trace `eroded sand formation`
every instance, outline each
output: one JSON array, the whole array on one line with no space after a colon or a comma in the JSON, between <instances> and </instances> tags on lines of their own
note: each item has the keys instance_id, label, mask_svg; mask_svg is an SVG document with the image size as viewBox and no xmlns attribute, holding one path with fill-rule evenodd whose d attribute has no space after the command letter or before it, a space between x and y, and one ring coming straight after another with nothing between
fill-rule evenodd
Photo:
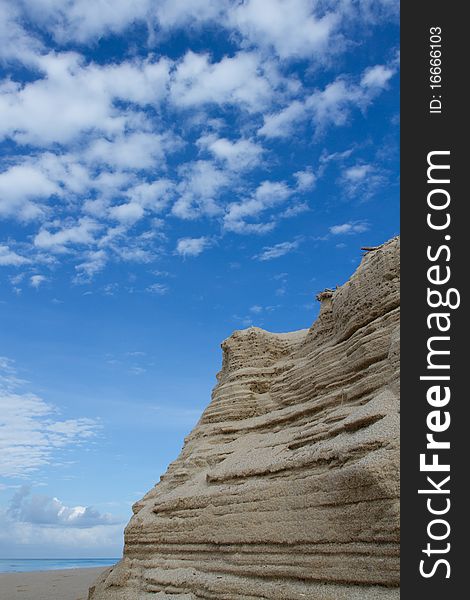
<instances>
[{"instance_id":1,"label":"eroded sand formation","mask_svg":"<svg viewBox=\"0 0 470 600\"><path fill-rule=\"evenodd\" d=\"M135 513L126 529L124 558L90 590L90 600L142 600L146 598L176 600L340 600L399 599L399 238L395 239L366 253L357 271L345 285L321 295L320 316L310 329L286 334L273 334L254 327L233 333L222 345L223 363L211 402L187 440L181 453L158 484L133 508Z\"/></svg>"}]
</instances>

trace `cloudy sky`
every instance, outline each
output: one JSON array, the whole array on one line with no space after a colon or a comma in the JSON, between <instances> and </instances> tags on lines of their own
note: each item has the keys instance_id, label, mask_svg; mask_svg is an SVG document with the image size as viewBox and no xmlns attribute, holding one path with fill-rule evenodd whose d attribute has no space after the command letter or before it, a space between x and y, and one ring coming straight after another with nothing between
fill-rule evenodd
<instances>
[{"instance_id":1,"label":"cloudy sky","mask_svg":"<svg viewBox=\"0 0 470 600\"><path fill-rule=\"evenodd\" d=\"M254 324L277 332L308 327L316 316L315 292L344 282L359 263L361 245L378 244L398 233L399 38L397 0L0 0L0 545L0 557L54 557L119 556L123 525L129 518L131 504L156 483L208 401L221 361L219 343L234 330Z\"/></svg>"}]
</instances>

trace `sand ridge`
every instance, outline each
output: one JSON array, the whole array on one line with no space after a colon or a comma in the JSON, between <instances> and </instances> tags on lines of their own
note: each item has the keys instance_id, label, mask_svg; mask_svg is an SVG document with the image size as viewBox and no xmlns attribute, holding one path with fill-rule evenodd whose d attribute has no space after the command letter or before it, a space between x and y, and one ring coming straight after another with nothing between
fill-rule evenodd
<instances>
[{"instance_id":1,"label":"sand ridge","mask_svg":"<svg viewBox=\"0 0 470 600\"><path fill-rule=\"evenodd\" d=\"M366 252L355 274L343 286L319 295L321 313L311 328L290 334L271 333L255 327L233 333L222 345L222 366L211 401L186 441L179 457L171 464L159 483L133 506L134 514L126 529L124 557L110 573L102 575L90 590L89 600L303 600L398 600L399 592L399 237Z\"/></svg>"}]
</instances>

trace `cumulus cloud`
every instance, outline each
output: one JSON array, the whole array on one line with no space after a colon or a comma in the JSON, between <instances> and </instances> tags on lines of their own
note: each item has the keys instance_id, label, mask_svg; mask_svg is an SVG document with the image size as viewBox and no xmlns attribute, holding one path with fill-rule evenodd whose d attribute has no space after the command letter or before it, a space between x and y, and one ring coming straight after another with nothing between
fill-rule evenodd
<instances>
[{"instance_id":1,"label":"cumulus cloud","mask_svg":"<svg viewBox=\"0 0 470 600\"><path fill-rule=\"evenodd\" d=\"M307 99L305 104L307 111L311 113L313 122L318 132L322 132L330 125L341 126L347 123L353 109L365 110L372 102L385 88L389 80L396 72L395 60L390 66L378 65L365 70L359 82L352 81L348 78L339 77L323 89L315 92ZM386 78L370 74L379 73L387 73Z\"/></svg>"},{"instance_id":2,"label":"cumulus cloud","mask_svg":"<svg viewBox=\"0 0 470 600\"><path fill-rule=\"evenodd\" d=\"M174 183L170 180L166 178L161 178L149 182L139 183L131 187L126 190L126 196L130 198L133 203L137 203L144 208L146 208L155 213L161 212L169 203L174 193Z\"/></svg>"},{"instance_id":3,"label":"cumulus cloud","mask_svg":"<svg viewBox=\"0 0 470 600\"><path fill-rule=\"evenodd\" d=\"M111 140L103 138L98 139L92 142L86 153L86 159L94 164L98 163L106 165L112 168L131 169L147 169L153 166L158 160L163 161L165 156L165 152L171 147L171 143L169 139L157 134L141 132L136 132L119 136Z\"/></svg>"},{"instance_id":4,"label":"cumulus cloud","mask_svg":"<svg viewBox=\"0 0 470 600\"><path fill-rule=\"evenodd\" d=\"M369 88L376 88L383 89L395 73L395 69L388 67L384 65L376 65L376 66L366 69L362 77L361 82L361 86Z\"/></svg>"},{"instance_id":5,"label":"cumulus cloud","mask_svg":"<svg viewBox=\"0 0 470 600\"><path fill-rule=\"evenodd\" d=\"M51 181L43 172L29 165L15 165L0 173L0 217L6 217L15 216L21 220L26 221L32 220L41 216L44 212L44 207L37 201L42 199L47 198L54 194L58 193L59 189L55 182Z\"/></svg>"},{"instance_id":6,"label":"cumulus cloud","mask_svg":"<svg viewBox=\"0 0 470 600\"><path fill-rule=\"evenodd\" d=\"M124 525L123 519L108 513L103 513L92 506L78 505L69 506L56 497L34 493L29 485L19 486L9 486L17 489L6 509L0 509L0 550L3 554L8 553L18 556L48 556L55 555L92 556L98 555L118 556L122 548L122 533Z\"/></svg>"},{"instance_id":7,"label":"cumulus cloud","mask_svg":"<svg viewBox=\"0 0 470 600\"><path fill-rule=\"evenodd\" d=\"M0 109L4 115L0 127L0 136L10 137L20 144L49 145L55 143L69 143L90 132L99 132L103 135L112 137L123 133L128 126L132 132L137 123L144 118L137 108L156 103L168 92L166 88L169 75L170 62L163 58L156 62L151 59L143 59L139 61L127 61L114 65L87 64L82 56L74 52L50 53L38 57L38 67L44 76L22 85L9 80L0 87ZM135 110L117 110L115 104L118 100L135 104ZM116 153L115 160L125 160L126 152L126 148ZM139 143L134 139L134 146Z\"/></svg>"},{"instance_id":8,"label":"cumulus cloud","mask_svg":"<svg viewBox=\"0 0 470 600\"><path fill-rule=\"evenodd\" d=\"M208 22L223 22L227 10L230 6L230 0L194 0L189 4L183 0L162 0L154 5L154 14L161 29L164 31L187 26L196 27Z\"/></svg>"},{"instance_id":9,"label":"cumulus cloud","mask_svg":"<svg viewBox=\"0 0 470 600\"><path fill-rule=\"evenodd\" d=\"M62 228L52 233L46 229L41 229L34 239L34 245L40 248L44 248L60 253L65 252L68 244L91 244L94 240L94 234L101 226L90 218L85 217L80 219L77 224Z\"/></svg>"},{"instance_id":10,"label":"cumulus cloud","mask_svg":"<svg viewBox=\"0 0 470 600\"><path fill-rule=\"evenodd\" d=\"M240 32L248 43L274 50L283 59L321 56L328 46L340 17L333 12L327 12L321 17L315 16L312 11L312 3L308 0L271 0L268 9L264 0L249 0L240 4L231 12L230 21Z\"/></svg>"},{"instance_id":11,"label":"cumulus cloud","mask_svg":"<svg viewBox=\"0 0 470 600\"><path fill-rule=\"evenodd\" d=\"M43 47L42 43L37 39L29 34L21 24L21 6L16 2L5 1L0 3L0 38L3 42L0 46L0 60L10 62L17 62L27 64L34 64L38 53L42 51Z\"/></svg>"},{"instance_id":12,"label":"cumulus cloud","mask_svg":"<svg viewBox=\"0 0 470 600\"><path fill-rule=\"evenodd\" d=\"M263 150L261 146L248 139L242 139L233 141L226 138L218 138L215 134L210 134L201 137L198 141L199 146L206 149L217 159L225 163L231 169L237 171L253 168L259 164Z\"/></svg>"},{"instance_id":13,"label":"cumulus cloud","mask_svg":"<svg viewBox=\"0 0 470 600\"><path fill-rule=\"evenodd\" d=\"M287 106L278 112L264 116L264 123L257 133L269 138L281 138L289 136L292 132L295 124L303 120L306 116L306 107L304 102L298 100L294 100Z\"/></svg>"},{"instance_id":14,"label":"cumulus cloud","mask_svg":"<svg viewBox=\"0 0 470 600\"><path fill-rule=\"evenodd\" d=\"M121 34L134 25L147 25L149 32L149 43L158 45L162 37L177 29L188 28L193 29L215 24L240 38L242 44L248 46L256 45L285 59L315 57L318 61L345 48L337 34L340 26L344 29L351 23L359 23L364 26L398 16L399 0L330 0L323 2L308 0L271 0L267 11L264 0L248 0L242 3L231 0L192 0L191 4L183 0L161 0L157 3L147 0L116 0L111 3L106 0L24 0L5 0L12 26L19 27L20 21L33 21L37 27L51 34L57 43L62 44L73 41L83 44L92 44L98 39L114 34ZM13 39L21 41L20 47L28 46L28 36L22 36L17 34Z\"/></svg>"},{"instance_id":15,"label":"cumulus cloud","mask_svg":"<svg viewBox=\"0 0 470 600\"><path fill-rule=\"evenodd\" d=\"M355 198L362 200L368 200L378 191L385 186L388 180L387 173L384 169L378 167L372 164L364 163L359 163L345 169L342 173L339 181L340 186L348 197Z\"/></svg>"},{"instance_id":16,"label":"cumulus cloud","mask_svg":"<svg viewBox=\"0 0 470 600\"><path fill-rule=\"evenodd\" d=\"M172 77L171 88L171 99L174 104L182 108L189 108L205 104L234 105L239 106L250 112L259 112L271 104L273 93L273 87L260 61L260 57L255 53L239 52L232 57L224 57L218 62L212 63L208 54L197 54L189 50L177 67Z\"/></svg>"},{"instance_id":17,"label":"cumulus cloud","mask_svg":"<svg viewBox=\"0 0 470 600\"><path fill-rule=\"evenodd\" d=\"M210 240L206 237L201 237L197 238L182 238L177 241L176 250L177 254L184 257L189 256L193 257L200 255L210 244Z\"/></svg>"},{"instance_id":18,"label":"cumulus cloud","mask_svg":"<svg viewBox=\"0 0 470 600\"><path fill-rule=\"evenodd\" d=\"M13 266L18 267L29 263L31 261L29 259L19 254L10 248L8 245L0 244L0 266Z\"/></svg>"},{"instance_id":19,"label":"cumulus cloud","mask_svg":"<svg viewBox=\"0 0 470 600\"><path fill-rule=\"evenodd\" d=\"M125 523L100 525L89 527L72 527L39 525L27 522L18 522L5 512L0 510L0 548L4 555L12 554L16 556L34 556L47 557L52 555L79 556L120 556L122 551L123 531Z\"/></svg>"},{"instance_id":20,"label":"cumulus cloud","mask_svg":"<svg viewBox=\"0 0 470 600\"><path fill-rule=\"evenodd\" d=\"M283 182L263 181L255 190L252 196L242 201L230 203L224 218L224 226L226 230L238 233L264 233L272 229L275 225L274 221L262 222L248 222L247 219L256 219L263 213L269 209L271 209L284 202L294 192Z\"/></svg>"},{"instance_id":21,"label":"cumulus cloud","mask_svg":"<svg viewBox=\"0 0 470 600\"><path fill-rule=\"evenodd\" d=\"M360 73L340 73L330 58L348 47L348 36L357 24L373 24L392 17L394 0L352 0L272 0L267 11L265 0L232 1L228 0L162 1L138 0L134 3L80 0L4 0L0 9L1 57L9 75L0 82L0 139L13 148L12 156L0 165L0 217L28 228L21 245L10 239L0 242L0 266L31 265L30 274L48 264L72 265L76 282L89 281L110 264L123 261L149 263L164 251L165 239L154 234L167 219L204 220L207 226L238 234L262 234L273 230L279 221L311 210L303 195L313 189L325 165L314 168L300 164L281 176L292 183L267 181L283 153L276 155L277 144L291 143L290 137L313 129L314 143L330 128L344 126L388 89L398 67L397 58L368 66ZM163 43L181 27L189 36L204 26L225 33L233 47L226 53L184 48L166 57ZM106 59L82 48L107 36L128 33L135 26L148 28L147 53L119 52ZM370 171L361 179L345 169L337 182L347 196L369 198L387 178L381 169ZM323 70L320 86L315 70L320 64ZM204 238L213 239L219 232L204 231ZM166 249L174 247L178 240L171 239Z\"/></svg>"},{"instance_id":22,"label":"cumulus cloud","mask_svg":"<svg viewBox=\"0 0 470 600\"><path fill-rule=\"evenodd\" d=\"M304 170L295 172L294 175L297 181L297 189L300 191L306 191L313 188L316 182L317 178L313 171L311 167Z\"/></svg>"},{"instance_id":23,"label":"cumulus cloud","mask_svg":"<svg viewBox=\"0 0 470 600\"><path fill-rule=\"evenodd\" d=\"M295 250L299 247L300 241L296 240L292 242L283 242L276 244L272 246L267 246L263 248L262 252L252 257L261 261L267 261L275 259L283 256Z\"/></svg>"},{"instance_id":24,"label":"cumulus cloud","mask_svg":"<svg viewBox=\"0 0 470 600\"><path fill-rule=\"evenodd\" d=\"M355 182L363 180L372 170L372 166L367 164L362 164L360 165L352 166L345 170L344 174L344 178L351 182Z\"/></svg>"},{"instance_id":25,"label":"cumulus cloud","mask_svg":"<svg viewBox=\"0 0 470 600\"><path fill-rule=\"evenodd\" d=\"M109 514L102 514L91 506L76 506L70 507L61 502L58 498L44 495L31 494L31 489L27 486L22 486L14 495L8 509L8 515L16 521L26 523L45 526L66 527L76 527L81 528L90 527L94 527L98 525L108 525L116 523L116 519Z\"/></svg>"},{"instance_id":26,"label":"cumulus cloud","mask_svg":"<svg viewBox=\"0 0 470 600\"><path fill-rule=\"evenodd\" d=\"M89 251L85 253L84 260L75 266L76 273L75 282L84 282L88 281L97 273L103 270L108 261L108 256L106 252L102 250Z\"/></svg>"},{"instance_id":27,"label":"cumulus cloud","mask_svg":"<svg viewBox=\"0 0 470 600\"><path fill-rule=\"evenodd\" d=\"M220 214L222 210L218 202L218 196L228 185L231 180L230 173L220 168L211 161L199 160L182 165L179 170L181 179L176 187L177 199L172 208L173 215L183 219L194 219L203 216L215 216Z\"/></svg>"},{"instance_id":28,"label":"cumulus cloud","mask_svg":"<svg viewBox=\"0 0 470 600\"><path fill-rule=\"evenodd\" d=\"M331 234L336 235L352 234L363 233L369 229L368 223L364 222L359 222L348 222L341 224L331 226L329 230Z\"/></svg>"},{"instance_id":29,"label":"cumulus cloud","mask_svg":"<svg viewBox=\"0 0 470 600\"><path fill-rule=\"evenodd\" d=\"M356 80L343 76L338 77L323 88L316 90L301 101L295 100L278 112L265 115L263 124L258 133L268 138L285 138L292 134L297 125L305 121L311 121L313 125L317 135L324 133L326 129L332 126L340 127L347 123L354 109L364 111L372 102L387 86L390 79L397 72L397 65L395 59L388 65L376 65L365 70L362 75Z\"/></svg>"},{"instance_id":30,"label":"cumulus cloud","mask_svg":"<svg viewBox=\"0 0 470 600\"><path fill-rule=\"evenodd\" d=\"M107 0L95 0L91 2L87 0L22 0L29 17L33 19L41 26L52 34L58 43L65 43L71 39L81 43L93 42L100 37L115 33L120 33L134 23L145 18L152 4L150 0L133 0L131 4L126 0L115 0L111 3Z\"/></svg>"},{"instance_id":31,"label":"cumulus cloud","mask_svg":"<svg viewBox=\"0 0 470 600\"><path fill-rule=\"evenodd\" d=\"M38 289L46 280L47 282L47 277L41 274L35 274L30 277L30 285L34 288Z\"/></svg>"},{"instance_id":32,"label":"cumulus cloud","mask_svg":"<svg viewBox=\"0 0 470 600\"><path fill-rule=\"evenodd\" d=\"M131 224L137 221L142 218L144 214L144 210L140 204L135 202L129 202L121 204L115 206L110 209L110 216L121 222Z\"/></svg>"},{"instance_id":33,"label":"cumulus cloud","mask_svg":"<svg viewBox=\"0 0 470 600\"><path fill-rule=\"evenodd\" d=\"M18 378L12 361L2 357L0 361L0 425L2 432L0 443L0 477L22 477L46 465L53 463L55 457L61 448L78 445L96 435L98 424L96 420L88 418L70 419L59 419L56 408L36 395L23 390L27 383Z\"/></svg>"}]
</instances>

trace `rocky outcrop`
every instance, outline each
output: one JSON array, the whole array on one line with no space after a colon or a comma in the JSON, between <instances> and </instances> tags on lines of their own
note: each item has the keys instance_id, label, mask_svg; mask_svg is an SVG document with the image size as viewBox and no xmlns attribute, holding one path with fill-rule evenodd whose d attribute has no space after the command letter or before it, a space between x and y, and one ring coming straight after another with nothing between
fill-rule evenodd
<instances>
[{"instance_id":1,"label":"rocky outcrop","mask_svg":"<svg viewBox=\"0 0 470 600\"><path fill-rule=\"evenodd\" d=\"M338 600L399 599L399 238L367 252L355 274L342 286L319 295L321 306L319 317L310 329L288 334L273 334L254 327L233 333L222 345L223 363L211 401L192 433L186 439L182 452L158 483L134 508L134 515L126 529L124 558L89 591L91 600L142 600L146 598L176 600Z\"/></svg>"}]
</instances>

